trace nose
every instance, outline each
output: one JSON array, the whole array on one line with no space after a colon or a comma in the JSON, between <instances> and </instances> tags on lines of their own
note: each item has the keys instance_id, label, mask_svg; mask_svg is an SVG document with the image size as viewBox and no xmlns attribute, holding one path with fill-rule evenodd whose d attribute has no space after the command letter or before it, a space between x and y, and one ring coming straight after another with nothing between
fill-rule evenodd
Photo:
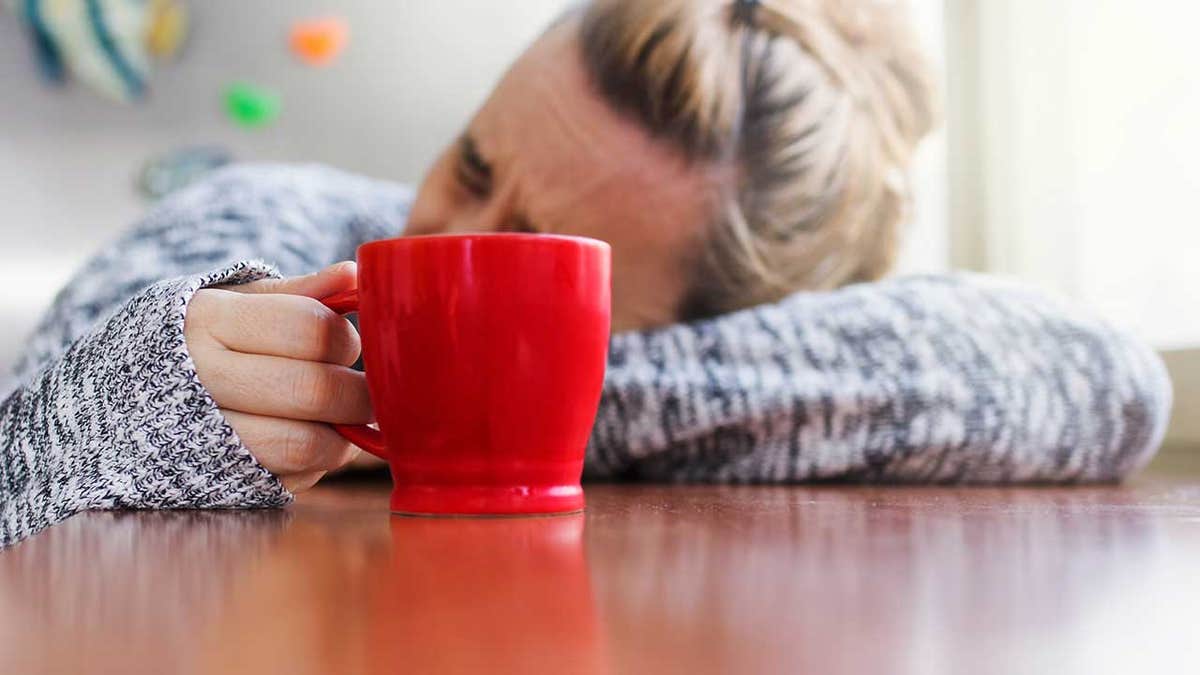
<instances>
[{"instance_id":1,"label":"nose","mask_svg":"<svg viewBox=\"0 0 1200 675\"><path fill-rule=\"evenodd\" d=\"M414 211L410 215L406 229L407 235L426 235L471 233L487 231L482 224L482 220L472 214L459 212L458 210L435 213Z\"/></svg>"},{"instance_id":2,"label":"nose","mask_svg":"<svg viewBox=\"0 0 1200 675\"><path fill-rule=\"evenodd\" d=\"M406 231L410 235L453 234L483 233L504 231L509 217L497 199L481 204L459 205L446 205L441 208L432 209L414 208L410 214Z\"/></svg>"},{"instance_id":3,"label":"nose","mask_svg":"<svg viewBox=\"0 0 1200 675\"><path fill-rule=\"evenodd\" d=\"M462 234L496 232L500 230L497 219L490 217L486 210L481 209L473 212L457 214L446 223L442 230L448 234Z\"/></svg>"}]
</instances>

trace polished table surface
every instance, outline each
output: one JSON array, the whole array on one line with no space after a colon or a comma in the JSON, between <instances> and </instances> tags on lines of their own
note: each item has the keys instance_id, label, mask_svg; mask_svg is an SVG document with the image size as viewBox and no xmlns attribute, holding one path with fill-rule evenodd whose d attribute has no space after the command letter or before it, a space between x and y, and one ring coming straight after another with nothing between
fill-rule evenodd
<instances>
[{"instance_id":1,"label":"polished table surface","mask_svg":"<svg viewBox=\"0 0 1200 675\"><path fill-rule=\"evenodd\" d=\"M1001 673L1200 672L1200 477L1197 473L1146 474L1121 487L1025 488L589 486L587 515L524 519L425 519L388 516L386 484L363 481L324 485L279 511L89 513L71 519L0 554L0 673L397 673L401 672L696 673Z\"/></svg>"}]
</instances>

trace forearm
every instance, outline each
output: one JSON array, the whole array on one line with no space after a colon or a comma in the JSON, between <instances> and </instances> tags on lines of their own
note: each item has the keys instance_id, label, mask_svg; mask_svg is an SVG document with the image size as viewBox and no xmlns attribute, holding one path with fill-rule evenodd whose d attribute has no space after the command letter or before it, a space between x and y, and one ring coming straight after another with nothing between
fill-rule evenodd
<instances>
[{"instance_id":1,"label":"forearm","mask_svg":"<svg viewBox=\"0 0 1200 675\"><path fill-rule=\"evenodd\" d=\"M617 337L589 461L590 475L672 480L729 481L792 481L822 479L952 482L1087 481L1118 479L1142 465L1158 447L1170 406L1170 387L1158 358L1147 348L1090 318L1075 316L1036 293L967 276L909 279L862 285L830 293L799 294L782 303L684 327Z\"/></svg>"},{"instance_id":2,"label":"forearm","mask_svg":"<svg viewBox=\"0 0 1200 675\"><path fill-rule=\"evenodd\" d=\"M28 344L16 371L15 391L5 393L0 411L0 513L0 544L10 543L85 508L247 507L280 505L291 495L249 454L196 376L183 335L185 309L194 291L204 285L240 283L272 274L297 275L352 256L361 242L399 233L410 201L407 188L357 177L323 167L263 166L229 168L165 200L125 235L94 257L58 296ZM235 261L265 259L270 265ZM225 267L207 276L198 272Z\"/></svg>"},{"instance_id":3,"label":"forearm","mask_svg":"<svg viewBox=\"0 0 1200 675\"><path fill-rule=\"evenodd\" d=\"M13 543L82 510L101 508L191 508L279 506L290 501L290 493L248 453L197 378L183 336L185 307L193 292L202 286L243 282L269 275L273 271L260 264L240 264L220 272L160 282L138 294L23 383L0 407L0 546Z\"/></svg>"},{"instance_id":4,"label":"forearm","mask_svg":"<svg viewBox=\"0 0 1200 675\"><path fill-rule=\"evenodd\" d=\"M24 379L83 335L125 301L159 280L194 274L242 260L265 260L286 276L312 272L335 261L353 258L356 246L366 240L398 234L404 220L409 199L408 189L315 166L249 165L229 168L164 200L141 221L88 262L64 288L38 326L18 366L17 375Z\"/></svg>"}]
</instances>

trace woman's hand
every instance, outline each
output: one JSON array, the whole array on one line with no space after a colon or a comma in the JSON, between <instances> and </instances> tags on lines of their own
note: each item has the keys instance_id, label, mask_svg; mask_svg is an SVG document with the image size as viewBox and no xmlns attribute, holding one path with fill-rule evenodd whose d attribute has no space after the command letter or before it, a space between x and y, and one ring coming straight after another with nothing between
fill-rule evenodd
<instances>
[{"instance_id":1,"label":"woman's hand","mask_svg":"<svg viewBox=\"0 0 1200 675\"><path fill-rule=\"evenodd\" d=\"M199 377L245 445L265 468L277 475L288 490L295 492L310 488L328 471L340 467L355 457L359 451L335 432L327 423L364 424L374 420L364 375L350 368L361 352L359 337L352 324L316 300L356 286L355 263L340 263L312 275L287 279L264 280L243 285L198 290L188 307L184 334Z\"/></svg>"}]
</instances>

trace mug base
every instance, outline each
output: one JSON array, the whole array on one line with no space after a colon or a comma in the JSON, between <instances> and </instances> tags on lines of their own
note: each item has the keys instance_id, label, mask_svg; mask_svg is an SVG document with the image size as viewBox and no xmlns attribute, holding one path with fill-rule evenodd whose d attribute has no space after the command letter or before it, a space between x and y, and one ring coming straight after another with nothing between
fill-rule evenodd
<instances>
[{"instance_id":1,"label":"mug base","mask_svg":"<svg viewBox=\"0 0 1200 675\"><path fill-rule=\"evenodd\" d=\"M581 486L511 486L405 485L395 487L390 500L390 512L399 515L433 517L477 517L555 515L583 512L585 505L583 492Z\"/></svg>"}]
</instances>

